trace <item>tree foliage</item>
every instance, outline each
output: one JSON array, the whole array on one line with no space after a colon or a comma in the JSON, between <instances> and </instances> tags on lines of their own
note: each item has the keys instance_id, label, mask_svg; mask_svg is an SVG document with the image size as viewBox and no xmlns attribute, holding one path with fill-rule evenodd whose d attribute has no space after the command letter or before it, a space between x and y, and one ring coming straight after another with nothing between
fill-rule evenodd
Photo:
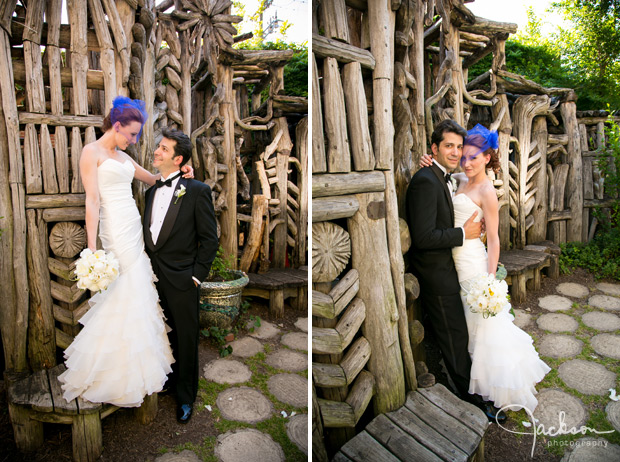
<instances>
[{"instance_id":1,"label":"tree foliage","mask_svg":"<svg viewBox=\"0 0 620 462\"><path fill-rule=\"evenodd\" d=\"M561 0L552 4L552 9L562 14L568 26L557 26L556 31L547 36L542 35L543 20L537 17L531 8L528 11L528 24L524 31L510 37L506 44L506 67L512 72L518 73L547 87L559 87L574 88L579 96L577 104L579 110L602 109L609 107L613 110L620 109L620 0ZM490 68L492 58L489 56L470 69L472 78Z\"/></svg>"}]
</instances>

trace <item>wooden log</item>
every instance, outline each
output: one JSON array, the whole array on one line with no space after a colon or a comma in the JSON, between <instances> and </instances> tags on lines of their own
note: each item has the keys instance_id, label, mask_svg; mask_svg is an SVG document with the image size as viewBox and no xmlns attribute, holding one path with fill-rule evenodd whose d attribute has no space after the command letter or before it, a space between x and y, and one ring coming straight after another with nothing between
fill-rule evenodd
<instances>
[{"instance_id":1,"label":"wooden log","mask_svg":"<svg viewBox=\"0 0 620 462\"><path fill-rule=\"evenodd\" d=\"M355 269L351 269L332 289L329 293L329 295L333 301L333 312L329 313L328 318L334 318L342 312L356 296L359 290L359 278L358 273Z\"/></svg>"},{"instance_id":2,"label":"wooden log","mask_svg":"<svg viewBox=\"0 0 620 462\"><path fill-rule=\"evenodd\" d=\"M356 298L349 306L334 328L325 328L313 327L312 338L312 352L318 354L341 354L349 345L357 333L365 318L366 314L365 304L360 298Z\"/></svg>"},{"instance_id":3,"label":"wooden log","mask_svg":"<svg viewBox=\"0 0 620 462\"><path fill-rule=\"evenodd\" d=\"M142 425L146 425L150 424L155 421L157 415L158 407L158 397L157 393L153 393L144 397L144 400L140 407L136 408L135 415L137 419Z\"/></svg>"},{"instance_id":4,"label":"wooden log","mask_svg":"<svg viewBox=\"0 0 620 462\"><path fill-rule=\"evenodd\" d=\"M47 194L54 194L59 192L58 182L56 176L56 168L53 149L48 128L45 124L41 126L40 132L41 154L41 159L43 178L44 192Z\"/></svg>"},{"instance_id":5,"label":"wooden log","mask_svg":"<svg viewBox=\"0 0 620 462\"><path fill-rule=\"evenodd\" d=\"M329 282L334 280L342 271L348 263L351 253L351 243L348 233L341 227L332 223L313 223L312 255L313 261L312 278L313 282Z\"/></svg>"},{"instance_id":6,"label":"wooden log","mask_svg":"<svg viewBox=\"0 0 620 462\"><path fill-rule=\"evenodd\" d=\"M312 224L324 221L335 220L341 218L348 218L354 215L359 210L359 202L355 196L340 196L336 197L317 198L312 200Z\"/></svg>"},{"instance_id":7,"label":"wooden log","mask_svg":"<svg viewBox=\"0 0 620 462\"><path fill-rule=\"evenodd\" d=\"M105 88L104 83L104 71L90 69L86 71L86 88L91 89L98 89L102 90ZM14 79L15 83L24 84L26 83L26 69L23 61L13 61ZM73 83L72 78L72 72L70 68L60 68L60 82L63 87L71 87ZM43 80L45 84L51 83L55 77L51 77L49 67L43 67L42 72Z\"/></svg>"},{"instance_id":8,"label":"wooden log","mask_svg":"<svg viewBox=\"0 0 620 462\"><path fill-rule=\"evenodd\" d=\"M30 296L30 306L28 326L28 356L30 365L36 370L44 368L50 368L56 364L56 350L55 331L50 284L50 277L47 262L48 245L47 240L47 227L42 218L42 211L29 210L26 212L28 223L28 265Z\"/></svg>"},{"instance_id":9,"label":"wooden log","mask_svg":"<svg viewBox=\"0 0 620 462\"><path fill-rule=\"evenodd\" d=\"M86 80L88 68L87 45L86 41L87 33L87 3L74 0L67 0L67 8L71 29L71 58L72 80L72 112L76 115L85 115L88 113L87 95L87 87ZM81 186L81 182L75 180L80 178L73 170L74 180L72 183L72 191L76 193ZM79 188L75 188L77 183L79 183ZM72 154L72 158L78 157Z\"/></svg>"},{"instance_id":10,"label":"wooden log","mask_svg":"<svg viewBox=\"0 0 620 462\"><path fill-rule=\"evenodd\" d=\"M343 174L318 174L313 175L312 188L312 197L314 198L346 195L369 192L380 192L385 190L385 178L382 172L378 171L371 171L369 172L354 172Z\"/></svg>"},{"instance_id":11,"label":"wooden log","mask_svg":"<svg viewBox=\"0 0 620 462\"><path fill-rule=\"evenodd\" d=\"M324 139L323 126L323 119L318 70L314 53L312 53L312 83L312 99L313 103L312 110L312 173L322 173L327 171L327 164Z\"/></svg>"},{"instance_id":12,"label":"wooden log","mask_svg":"<svg viewBox=\"0 0 620 462\"><path fill-rule=\"evenodd\" d=\"M328 458L323 438L323 426L318 401L314 384L312 386L312 460L319 462L328 462Z\"/></svg>"},{"instance_id":13,"label":"wooden log","mask_svg":"<svg viewBox=\"0 0 620 462\"><path fill-rule=\"evenodd\" d=\"M351 390L344 403L333 401L318 399L321 415L324 427L329 428L354 427L366 409L374 393L375 378L368 372L362 371Z\"/></svg>"},{"instance_id":14,"label":"wooden log","mask_svg":"<svg viewBox=\"0 0 620 462\"><path fill-rule=\"evenodd\" d=\"M245 65L264 64L277 64L287 62L292 58L294 51L292 50L239 50L242 57L241 63Z\"/></svg>"},{"instance_id":15,"label":"wooden log","mask_svg":"<svg viewBox=\"0 0 620 462\"><path fill-rule=\"evenodd\" d=\"M40 45L41 43L41 32L45 7L45 2L41 0L36 0L29 3L27 8L25 26L23 36L24 58L26 69L26 73L29 77L26 83L26 92L29 112L45 112L45 96L42 75L42 57Z\"/></svg>"},{"instance_id":16,"label":"wooden log","mask_svg":"<svg viewBox=\"0 0 620 462\"><path fill-rule=\"evenodd\" d=\"M65 207L84 207L85 194L59 194L57 195L37 195L27 196L25 202L25 208L42 208Z\"/></svg>"},{"instance_id":17,"label":"wooden log","mask_svg":"<svg viewBox=\"0 0 620 462\"><path fill-rule=\"evenodd\" d=\"M323 106L324 110L325 136L327 140L327 168L330 173L348 173L351 169L351 161L348 134L346 124L346 114L344 100L344 94L340 77L340 73L337 61L333 58L327 57L324 61L323 83L324 95Z\"/></svg>"},{"instance_id":18,"label":"wooden log","mask_svg":"<svg viewBox=\"0 0 620 462\"><path fill-rule=\"evenodd\" d=\"M328 364L313 362L312 367L314 385L324 388L345 387L352 384L367 362L371 354L370 345L364 337L360 337L353 343L344 356L339 364Z\"/></svg>"},{"instance_id":19,"label":"wooden log","mask_svg":"<svg viewBox=\"0 0 620 462\"><path fill-rule=\"evenodd\" d=\"M297 237L295 262L297 267L306 265L307 246L308 236L308 210L309 206L308 189L309 176L308 167L308 118L307 116L299 122L296 129L296 139L297 157L301 167L298 173L299 200L298 225L299 232Z\"/></svg>"},{"instance_id":20,"label":"wooden log","mask_svg":"<svg viewBox=\"0 0 620 462\"><path fill-rule=\"evenodd\" d=\"M579 133L576 115L576 105L574 101L563 102L560 107L563 121L569 141L567 146L568 156L568 163L570 167L567 186L568 190L568 197L567 204L572 213L571 222L571 226L567 228L567 234L566 238L570 241L583 241L582 232L583 224L582 220L583 196L583 188L581 183L582 175L582 166L580 144Z\"/></svg>"},{"instance_id":21,"label":"wooden log","mask_svg":"<svg viewBox=\"0 0 620 462\"><path fill-rule=\"evenodd\" d=\"M27 124L25 128L24 145L24 159L26 186L26 192L29 194L41 193L43 190L41 166L41 162L37 132L33 124Z\"/></svg>"},{"instance_id":22,"label":"wooden log","mask_svg":"<svg viewBox=\"0 0 620 462\"><path fill-rule=\"evenodd\" d=\"M321 36L317 34L313 34L312 39L312 50L315 55L320 58L334 58L343 63L359 62L362 67L369 69L374 69L376 64L375 57L367 50Z\"/></svg>"},{"instance_id":23,"label":"wooden log","mask_svg":"<svg viewBox=\"0 0 620 462\"><path fill-rule=\"evenodd\" d=\"M219 221L221 228L221 234L220 243L227 254L236 255L238 247L238 237L236 216L237 206L237 182L235 173L236 169L234 129L234 114L233 109L234 101L234 97L232 93L232 81L233 71L231 67L225 66L217 66L216 81L223 86L222 104L219 104L219 114L224 120L223 126L224 132L224 136L222 144L222 151L226 154L225 163L228 167L228 171L221 185L224 190L227 203L227 208L220 213ZM264 190L262 194L266 194Z\"/></svg>"},{"instance_id":24,"label":"wooden log","mask_svg":"<svg viewBox=\"0 0 620 462\"><path fill-rule=\"evenodd\" d=\"M98 127L102 125L103 120L103 116L97 115L80 115L76 116L70 115L61 115L39 114L24 112L19 112L19 124L43 124L55 126L76 127L84 128L96 126Z\"/></svg>"},{"instance_id":25,"label":"wooden log","mask_svg":"<svg viewBox=\"0 0 620 462\"><path fill-rule=\"evenodd\" d=\"M103 449L102 444L101 419L98 412L93 414L80 414L73 417L72 432L73 455L75 460L93 461L99 458Z\"/></svg>"},{"instance_id":26,"label":"wooden log","mask_svg":"<svg viewBox=\"0 0 620 462\"><path fill-rule=\"evenodd\" d=\"M394 133L392 107L392 98L394 66L394 40L395 14L382 2L369 2L368 8L371 51L376 60L376 66L373 72L373 113L374 153L377 170L391 170L393 166L393 143Z\"/></svg>"},{"instance_id":27,"label":"wooden log","mask_svg":"<svg viewBox=\"0 0 620 462\"><path fill-rule=\"evenodd\" d=\"M343 73L342 82L344 91L348 130L351 147L351 153L353 160L353 166L356 171L368 171L374 169L375 162L368 122L368 115L365 92L361 70L361 65L358 63L348 63L343 66Z\"/></svg>"},{"instance_id":28,"label":"wooden log","mask_svg":"<svg viewBox=\"0 0 620 462\"><path fill-rule=\"evenodd\" d=\"M116 50L116 64L117 88L125 87L129 78L130 57L129 52L131 45L131 40L132 36L129 32L134 22L134 15L132 10L124 1L117 4L111 0L102 0L112 33Z\"/></svg>"},{"instance_id":29,"label":"wooden log","mask_svg":"<svg viewBox=\"0 0 620 462\"><path fill-rule=\"evenodd\" d=\"M570 167L568 164L560 164L554 171L553 189L549 193L550 206L553 211L562 211L564 208L564 200L566 185ZM566 223L562 221L562 222L555 221L551 224L550 231L550 237L554 243L558 244L566 242Z\"/></svg>"},{"instance_id":30,"label":"wooden log","mask_svg":"<svg viewBox=\"0 0 620 462\"><path fill-rule=\"evenodd\" d=\"M410 342L407 317L405 288L404 283L404 262L400 240L400 230L398 212L398 205L394 181L394 177L390 171L385 171L386 188L385 192L386 214L386 225L388 244L388 251L390 262L390 267L394 288L398 313L398 334L401 352L403 359L405 381L407 389L415 391L417 388L417 383L414 360Z\"/></svg>"},{"instance_id":31,"label":"wooden log","mask_svg":"<svg viewBox=\"0 0 620 462\"><path fill-rule=\"evenodd\" d=\"M548 206L547 175L546 167L547 159L547 123L543 116L534 118L533 122L532 133L533 142L537 143L537 149L540 156L537 164L545 168L540 168L536 174L534 181L538 192L535 194L534 213L536 219L533 226L528 230L527 237L528 242L537 242L545 240L547 232L547 210ZM530 164L532 159L530 157Z\"/></svg>"},{"instance_id":32,"label":"wooden log","mask_svg":"<svg viewBox=\"0 0 620 462\"><path fill-rule=\"evenodd\" d=\"M320 7L321 15L321 19L325 36L331 39L335 39L341 42L350 43L349 32L349 28L347 18L346 6L344 0L334 0L329 2L321 3Z\"/></svg>"},{"instance_id":33,"label":"wooden log","mask_svg":"<svg viewBox=\"0 0 620 462\"><path fill-rule=\"evenodd\" d=\"M79 163L83 147L81 134L79 128L73 126L71 136L71 169L72 173L71 192L74 193L80 193L84 192L81 176L79 168Z\"/></svg>"},{"instance_id":34,"label":"wooden log","mask_svg":"<svg viewBox=\"0 0 620 462\"><path fill-rule=\"evenodd\" d=\"M367 322L363 324L362 332L371 345L372 355L367 367L377 380L377 392L373 407L376 414L399 408L405 401L405 392L404 375L397 330L398 312L392 281L388 278L377 279L376 274L391 274L385 222L384 218L375 217L372 212L372 203L379 203L383 201L383 194L379 193L356 194L360 207L357 213L347 221L352 245L352 267L359 271L360 289L358 295L367 305Z\"/></svg>"},{"instance_id":35,"label":"wooden log","mask_svg":"<svg viewBox=\"0 0 620 462\"><path fill-rule=\"evenodd\" d=\"M50 248L55 255L66 258L74 258L86 245L86 233L83 227L73 222L60 222L53 226L50 232Z\"/></svg>"},{"instance_id":36,"label":"wooden log","mask_svg":"<svg viewBox=\"0 0 620 462\"><path fill-rule=\"evenodd\" d=\"M252 217L247 239L240 261L239 268L241 271L248 272L251 264L254 260L263 238L263 234L265 226L264 216L266 213L268 205L268 200L266 196L262 195L254 195L252 203Z\"/></svg>"},{"instance_id":37,"label":"wooden log","mask_svg":"<svg viewBox=\"0 0 620 462\"><path fill-rule=\"evenodd\" d=\"M278 213L276 217L283 221L276 226L273 235L273 258L272 263L273 267L280 268L285 267L286 260L287 240L287 226L288 218L286 209L288 196L287 189L288 153L277 152L277 182L278 198L281 202L278 206Z\"/></svg>"},{"instance_id":38,"label":"wooden log","mask_svg":"<svg viewBox=\"0 0 620 462\"><path fill-rule=\"evenodd\" d=\"M109 31L108 23L106 20L101 0L89 0L88 5L95 29L101 50L100 54L103 73L105 92L105 114L111 109L113 99L117 96L116 85L116 70L114 60L114 49L112 40Z\"/></svg>"},{"instance_id":39,"label":"wooden log","mask_svg":"<svg viewBox=\"0 0 620 462\"><path fill-rule=\"evenodd\" d=\"M9 51L10 47L8 34L5 29L0 29L0 66L6 71L0 73L0 89L2 96L3 119L7 129L0 131L8 152L8 182L11 192L11 205L12 213L7 214L5 223L12 224L12 228L4 232L10 244L7 254L12 255L12 264L8 276L6 298L14 303L5 306L14 307L14 310L1 310L3 314L2 332L5 354L6 366L20 372L28 369L27 357L26 353L29 303L26 249L26 236L27 230L25 208L24 166L20 143L18 117L12 61ZM6 163L3 168L6 175ZM6 325L3 321L10 321Z\"/></svg>"},{"instance_id":40,"label":"wooden log","mask_svg":"<svg viewBox=\"0 0 620 462\"><path fill-rule=\"evenodd\" d=\"M406 86L406 70L403 64L397 61L395 65L395 72L394 99L393 103L395 138L394 141L394 166L393 168L397 192L397 196L399 200L399 214L404 216L405 212L405 201L406 189L411 179L414 170L413 165L415 155L411 155L414 147L414 120L409 100L409 90Z\"/></svg>"}]
</instances>

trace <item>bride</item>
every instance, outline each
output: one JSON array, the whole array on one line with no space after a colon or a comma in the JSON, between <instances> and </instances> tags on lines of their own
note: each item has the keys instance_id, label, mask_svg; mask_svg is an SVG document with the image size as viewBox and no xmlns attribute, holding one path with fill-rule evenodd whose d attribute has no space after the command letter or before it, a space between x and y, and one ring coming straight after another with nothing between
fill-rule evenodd
<instances>
[{"instance_id":1,"label":"bride","mask_svg":"<svg viewBox=\"0 0 620 462\"><path fill-rule=\"evenodd\" d=\"M139 407L145 395L161 391L174 361L167 335L167 329L155 285L151 264L144 250L143 229L140 216L132 195L131 185L134 178L152 186L160 175L153 175L139 165L123 151L131 144L137 143L142 133L142 128L148 117L142 101L120 96L114 100L112 109L103 122L101 138L83 148L80 160L80 172L86 195L86 227L88 248L95 252L98 224L104 251L113 253L119 261L119 277L104 290L90 298L91 309L79 320L84 327L64 353L67 370L59 376L65 399L69 401L79 396L91 402L104 402L123 407ZM193 172L189 167L186 176L192 176Z\"/></svg>"},{"instance_id":2,"label":"bride","mask_svg":"<svg viewBox=\"0 0 620 462\"><path fill-rule=\"evenodd\" d=\"M478 124L468 134L464 141L461 165L464 173L453 174L459 183L453 201L456 228L462 226L474 211L478 212L477 221L484 217L487 237L487 249L479 238L465 240L463 245L452 249L453 258L461 287L461 294L469 337L468 349L472 362L469 393L481 395L485 400L492 401L497 408L508 408L514 411L524 407L533 412L537 405L535 385L551 370L539 357L533 345L532 338L513 323L514 317L510 312L510 304L507 300L502 312L493 317L484 318L482 314L472 312L466 300L468 290L481 274L488 273L495 276L500 253L498 201L495 188L487 176L487 169L499 172L498 143L497 132L492 132ZM420 164L428 165L428 155Z\"/></svg>"}]
</instances>

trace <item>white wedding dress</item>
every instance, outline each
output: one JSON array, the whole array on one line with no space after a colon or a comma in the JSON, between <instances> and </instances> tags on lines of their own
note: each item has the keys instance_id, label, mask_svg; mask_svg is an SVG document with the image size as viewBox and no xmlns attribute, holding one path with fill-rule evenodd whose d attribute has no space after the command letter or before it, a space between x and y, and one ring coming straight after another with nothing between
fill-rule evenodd
<instances>
[{"instance_id":1,"label":"white wedding dress","mask_svg":"<svg viewBox=\"0 0 620 462\"><path fill-rule=\"evenodd\" d=\"M517 410L524 406L533 412L537 405L535 384L542 380L551 369L539 357L533 345L532 338L513 323L514 316L509 312L511 304L507 301L503 310L497 316L485 318L479 313L472 313L466 302L466 294L472 283L479 274L488 272L488 261L485 247L481 239L467 239L462 246L453 248L453 257L461 287L461 294L469 336L468 350L472 360L470 384L469 392L481 395L485 400L492 401L496 407L501 408L510 405L516 405L508 409ZM457 194L453 200L456 227L461 227L474 211L478 212L476 222L483 218L483 211L467 194Z\"/></svg>"},{"instance_id":2,"label":"white wedding dress","mask_svg":"<svg viewBox=\"0 0 620 462\"><path fill-rule=\"evenodd\" d=\"M100 197L100 236L104 249L112 252L119 261L120 271L119 277L105 290L98 293L90 299L90 309L80 320L84 327L64 353L67 370L59 376L64 392L63 396L68 401L78 396L88 401L108 403L124 407L139 407L145 396L162 390L173 359L167 335L167 329L154 282L154 276L150 261L144 250L141 219L132 194L131 185L135 169L130 160L121 163L113 159L107 159L98 166L98 182Z\"/></svg>"}]
</instances>

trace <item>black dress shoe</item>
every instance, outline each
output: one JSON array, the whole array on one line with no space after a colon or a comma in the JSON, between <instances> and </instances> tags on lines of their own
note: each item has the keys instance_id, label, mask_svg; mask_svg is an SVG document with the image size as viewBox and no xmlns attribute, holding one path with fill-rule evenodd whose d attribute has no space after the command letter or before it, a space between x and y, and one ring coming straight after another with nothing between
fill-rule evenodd
<instances>
[{"instance_id":1,"label":"black dress shoe","mask_svg":"<svg viewBox=\"0 0 620 462\"><path fill-rule=\"evenodd\" d=\"M193 406L189 404L185 404L177 406L177 421L180 423L184 424L188 423L191 417L193 410Z\"/></svg>"},{"instance_id":2,"label":"black dress shoe","mask_svg":"<svg viewBox=\"0 0 620 462\"><path fill-rule=\"evenodd\" d=\"M488 402L484 402L479 405L480 409L484 412L488 419L490 423L494 423L502 424L506 422L507 418L506 414L501 410L495 407L492 403Z\"/></svg>"}]
</instances>

